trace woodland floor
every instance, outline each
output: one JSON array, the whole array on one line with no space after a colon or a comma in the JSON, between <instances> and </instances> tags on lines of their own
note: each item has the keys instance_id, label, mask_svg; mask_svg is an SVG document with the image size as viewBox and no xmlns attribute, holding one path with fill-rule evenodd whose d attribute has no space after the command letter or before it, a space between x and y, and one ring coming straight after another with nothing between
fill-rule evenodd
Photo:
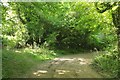
<instances>
[{"instance_id":1,"label":"woodland floor","mask_svg":"<svg viewBox=\"0 0 120 80\"><path fill-rule=\"evenodd\" d=\"M81 54L82 53L78 54L74 54L62 56L54 59L55 60L46 61L42 63L39 64L30 70L22 77L26 78L102 78L102 76L95 71L90 64L91 64L93 58L97 55L99 54L97 53L85 53Z\"/></svg>"}]
</instances>

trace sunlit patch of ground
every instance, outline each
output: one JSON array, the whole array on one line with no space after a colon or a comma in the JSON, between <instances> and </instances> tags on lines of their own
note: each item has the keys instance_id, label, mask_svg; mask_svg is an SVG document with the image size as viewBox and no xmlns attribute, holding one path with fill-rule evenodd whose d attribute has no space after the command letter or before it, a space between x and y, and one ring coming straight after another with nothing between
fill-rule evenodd
<instances>
[{"instance_id":1,"label":"sunlit patch of ground","mask_svg":"<svg viewBox=\"0 0 120 80\"><path fill-rule=\"evenodd\" d=\"M47 73L49 71L43 70L39 70L33 73L33 74L37 76L41 76L43 74Z\"/></svg>"},{"instance_id":2,"label":"sunlit patch of ground","mask_svg":"<svg viewBox=\"0 0 120 80\"><path fill-rule=\"evenodd\" d=\"M56 58L52 60L44 62L41 64L40 64L35 68L27 74L26 75L25 77L30 78L101 78L103 77L99 75L96 71L92 69L90 65L92 61L92 58L97 54L93 54L89 53L90 54L81 54L67 55L62 57Z\"/></svg>"},{"instance_id":3,"label":"sunlit patch of ground","mask_svg":"<svg viewBox=\"0 0 120 80\"><path fill-rule=\"evenodd\" d=\"M90 62L91 60L90 59L80 58L55 58L53 62L51 63L54 64L60 64L58 63L62 61L73 62L80 62L78 63L82 65L87 64L92 64Z\"/></svg>"},{"instance_id":4,"label":"sunlit patch of ground","mask_svg":"<svg viewBox=\"0 0 120 80\"><path fill-rule=\"evenodd\" d=\"M59 74L64 74L70 72L69 70L57 70L55 71Z\"/></svg>"}]
</instances>

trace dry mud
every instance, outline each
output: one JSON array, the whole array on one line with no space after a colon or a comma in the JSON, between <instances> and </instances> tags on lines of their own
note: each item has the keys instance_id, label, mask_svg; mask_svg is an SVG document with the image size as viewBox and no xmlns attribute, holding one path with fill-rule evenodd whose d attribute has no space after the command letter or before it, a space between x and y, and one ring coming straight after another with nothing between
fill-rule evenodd
<instances>
[{"instance_id":1,"label":"dry mud","mask_svg":"<svg viewBox=\"0 0 120 80\"><path fill-rule=\"evenodd\" d=\"M46 61L44 62L39 64L31 70L26 74L25 75L24 77L27 78L102 78L102 76L98 74L99 73L95 71L90 65L92 61L93 58L97 55L99 54L97 53L84 53L82 54L78 54L66 55L58 58L52 59L54 60Z\"/></svg>"}]
</instances>

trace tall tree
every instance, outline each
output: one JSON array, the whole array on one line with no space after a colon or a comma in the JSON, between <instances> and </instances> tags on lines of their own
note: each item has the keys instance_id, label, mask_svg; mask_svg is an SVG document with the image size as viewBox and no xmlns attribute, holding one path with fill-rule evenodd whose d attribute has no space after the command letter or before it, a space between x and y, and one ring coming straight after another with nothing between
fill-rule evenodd
<instances>
[{"instance_id":1,"label":"tall tree","mask_svg":"<svg viewBox=\"0 0 120 80\"><path fill-rule=\"evenodd\" d=\"M120 53L120 1L118 2L108 2L98 3L100 2L95 3L95 6L97 10L99 13L103 13L107 11L108 10L112 10L112 17L114 26L117 28L117 32L118 44L118 61L120 61L120 57L119 59ZM120 74L120 70L118 69L118 75ZM114 10L111 9L115 8L114 9ZM119 68L120 66L117 67ZM118 77L119 77L120 76L118 76Z\"/></svg>"}]
</instances>

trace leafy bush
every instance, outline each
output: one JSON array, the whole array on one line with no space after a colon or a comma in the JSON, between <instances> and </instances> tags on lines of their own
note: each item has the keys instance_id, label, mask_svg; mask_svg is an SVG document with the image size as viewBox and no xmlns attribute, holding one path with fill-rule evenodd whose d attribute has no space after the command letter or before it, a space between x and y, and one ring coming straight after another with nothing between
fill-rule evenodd
<instances>
[{"instance_id":1,"label":"leafy bush","mask_svg":"<svg viewBox=\"0 0 120 80\"><path fill-rule=\"evenodd\" d=\"M119 59L117 49L116 47L115 49L107 52L105 52L101 55L96 57L94 61L95 66L97 67L102 71L103 71L102 75L103 73L104 75L104 71L106 73L109 74L104 76L111 77L109 76L114 77L118 77L118 73L119 67L118 68L119 64L118 57Z\"/></svg>"},{"instance_id":2,"label":"leafy bush","mask_svg":"<svg viewBox=\"0 0 120 80\"><path fill-rule=\"evenodd\" d=\"M2 41L3 45L8 47L9 48L13 48L16 44L16 38L12 36L8 36L4 35L2 39Z\"/></svg>"},{"instance_id":3,"label":"leafy bush","mask_svg":"<svg viewBox=\"0 0 120 80\"><path fill-rule=\"evenodd\" d=\"M38 59L43 60L52 59L56 56L58 55L52 50L50 50L46 48L42 47L43 48L37 48L33 49L27 48L23 49L23 52L26 53L34 55L34 56L40 58Z\"/></svg>"}]
</instances>

